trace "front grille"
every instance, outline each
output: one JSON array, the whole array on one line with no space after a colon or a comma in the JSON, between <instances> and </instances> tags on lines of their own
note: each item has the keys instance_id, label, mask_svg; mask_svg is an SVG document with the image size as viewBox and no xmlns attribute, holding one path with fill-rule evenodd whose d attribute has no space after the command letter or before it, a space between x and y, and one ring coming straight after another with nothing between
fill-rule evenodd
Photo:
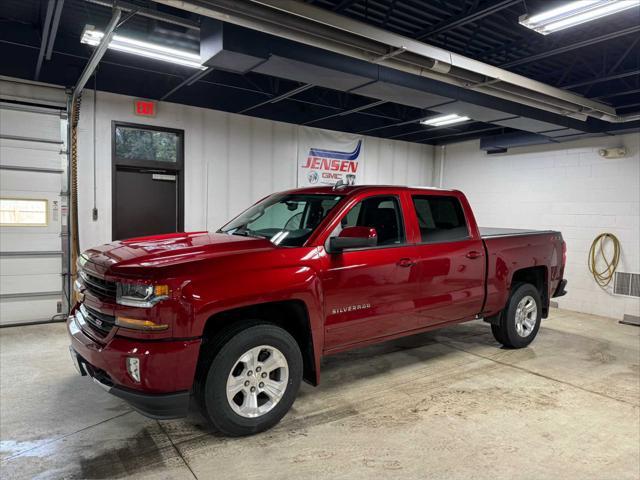
<instances>
[{"instance_id":1,"label":"front grille","mask_svg":"<svg viewBox=\"0 0 640 480\"><path fill-rule=\"evenodd\" d=\"M96 276L89 274L84 271L80 271L80 275L88 291L99 298L105 300L111 300L115 301L116 297L116 283L114 282L107 281Z\"/></svg>"},{"instance_id":2,"label":"front grille","mask_svg":"<svg viewBox=\"0 0 640 480\"><path fill-rule=\"evenodd\" d=\"M104 314L88 307L83 304L81 307L81 312L87 323L91 326L93 330L105 337L115 325L115 317L110 315Z\"/></svg>"}]
</instances>

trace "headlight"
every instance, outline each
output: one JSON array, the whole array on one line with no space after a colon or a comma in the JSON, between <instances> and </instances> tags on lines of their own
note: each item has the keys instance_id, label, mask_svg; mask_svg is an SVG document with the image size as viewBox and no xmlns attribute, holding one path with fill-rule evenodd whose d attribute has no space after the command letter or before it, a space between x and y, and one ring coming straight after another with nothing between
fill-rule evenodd
<instances>
[{"instance_id":1,"label":"headlight","mask_svg":"<svg viewBox=\"0 0 640 480\"><path fill-rule=\"evenodd\" d=\"M169 297L169 287L166 285L155 285L132 283L117 283L117 291L116 302L122 305L135 307L150 308L160 301Z\"/></svg>"}]
</instances>

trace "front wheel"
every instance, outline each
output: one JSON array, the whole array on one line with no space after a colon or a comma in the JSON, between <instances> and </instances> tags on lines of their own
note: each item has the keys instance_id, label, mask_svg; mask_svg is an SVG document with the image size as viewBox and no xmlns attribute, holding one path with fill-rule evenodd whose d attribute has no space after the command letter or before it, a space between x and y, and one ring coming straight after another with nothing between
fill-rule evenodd
<instances>
[{"instance_id":1,"label":"front wheel","mask_svg":"<svg viewBox=\"0 0 640 480\"><path fill-rule=\"evenodd\" d=\"M207 373L200 400L209 419L221 432L231 436L240 436L254 434L272 427L281 420L293 404L302 379L302 357L297 342L287 331L274 325L266 324L257 324L231 334L213 358Z\"/></svg>"},{"instance_id":2,"label":"front wheel","mask_svg":"<svg viewBox=\"0 0 640 480\"><path fill-rule=\"evenodd\" d=\"M500 315L498 324L492 324L491 328L495 339L506 347L513 348L522 348L527 346L533 341L537 334L541 323L541 300L539 291L532 284L520 284L514 288L508 303L506 307Z\"/></svg>"}]
</instances>

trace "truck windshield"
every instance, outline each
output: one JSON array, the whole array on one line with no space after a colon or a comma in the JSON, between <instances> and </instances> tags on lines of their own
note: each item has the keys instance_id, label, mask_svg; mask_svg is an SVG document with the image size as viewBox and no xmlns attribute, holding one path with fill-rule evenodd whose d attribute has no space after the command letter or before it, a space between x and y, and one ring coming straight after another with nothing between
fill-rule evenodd
<instances>
[{"instance_id":1,"label":"truck windshield","mask_svg":"<svg viewBox=\"0 0 640 480\"><path fill-rule=\"evenodd\" d=\"M268 197L248 209L219 230L219 232L234 235L252 236L266 238L276 245L285 246L302 246L320 223L342 198L342 196L321 194L277 194Z\"/></svg>"}]
</instances>

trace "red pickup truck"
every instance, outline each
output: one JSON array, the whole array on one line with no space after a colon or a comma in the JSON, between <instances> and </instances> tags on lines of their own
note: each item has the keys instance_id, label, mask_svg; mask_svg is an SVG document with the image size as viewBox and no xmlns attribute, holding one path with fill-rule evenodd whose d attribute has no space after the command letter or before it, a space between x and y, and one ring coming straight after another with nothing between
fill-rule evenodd
<instances>
[{"instance_id":1,"label":"red pickup truck","mask_svg":"<svg viewBox=\"0 0 640 480\"><path fill-rule=\"evenodd\" d=\"M190 397L194 396L206 416L221 431L229 435L250 435L274 426L292 406L302 379L318 385L322 356L465 321L481 318L488 322L497 341L510 349L525 347L536 337L541 321L548 314L550 298L565 294L565 244L559 231L479 230L466 198L460 191L386 186L346 186L297 189L267 196L214 233L202 232L170 234L119 241L87 250L79 259L75 288L79 301L67 320L72 358L77 369L145 415L155 418L175 418L187 415Z\"/></svg>"}]
</instances>

